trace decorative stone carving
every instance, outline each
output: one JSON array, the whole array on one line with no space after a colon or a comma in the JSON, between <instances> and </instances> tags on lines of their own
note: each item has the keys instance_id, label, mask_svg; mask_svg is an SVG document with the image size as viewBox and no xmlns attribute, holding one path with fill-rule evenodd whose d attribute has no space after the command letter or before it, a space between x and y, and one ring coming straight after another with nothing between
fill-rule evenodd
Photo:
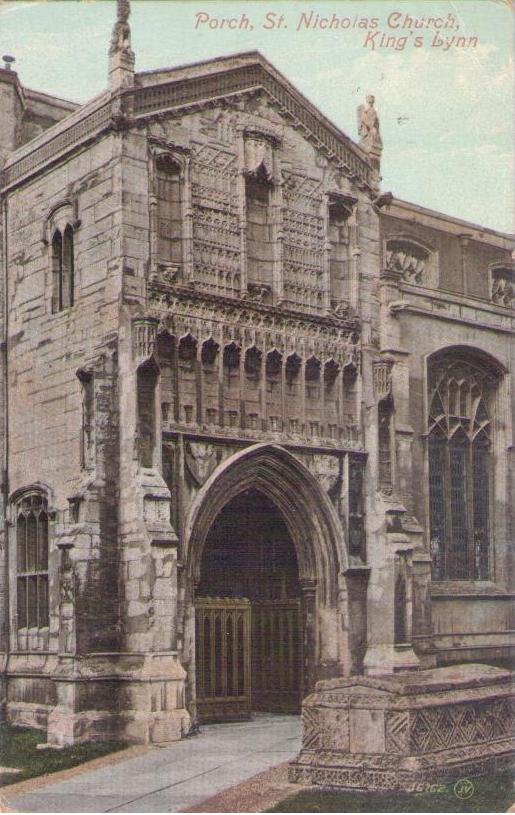
<instances>
[{"instance_id":1,"label":"decorative stone carving","mask_svg":"<svg viewBox=\"0 0 515 815\"><path fill-rule=\"evenodd\" d=\"M144 497L144 519L147 524L164 523L169 522L170 515L169 504L169 500L165 497L150 495Z\"/></svg>"},{"instance_id":2,"label":"decorative stone carving","mask_svg":"<svg viewBox=\"0 0 515 815\"><path fill-rule=\"evenodd\" d=\"M194 480L197 486L201 486L211 474L217 465L217 458L215 446L201 442L188 442L185 448L185 463L188 471Z\"/></svg>"},{"instance_id":3,"label":"decorative stone carving","mask_svg":"<svg viewBox=\"0 0 515 815\"><path fill-rule=\"evenodd\" d=\"M340 478L340 459L334 456L319 454L315 454L309 459L305 461L308 467L322 487L326 492L330 492L336 485Z\"/></svg>"},{"instance_id":4,"label":"decorative stone carving","mask_svg":"<svg viewBox=\"0 0 515 815\"><path fill-rule=\"evenodd\" d=\"M156 264L156 268L149 276L149 283L162 283L168 285L175 283L178 279L180 271L180 264L159 262Z\"/></svg>"},{"instance_id":5,"label":"decorative stone carving","mask_svg":"<svg viewBox=\"0 0 515 815\"><path fill-rule=\"evenodd\" d=\"M345 301L332 301L331 305L331 309L329 313L330 316L333 316L338 319L345 319L349 317L352 313L351 308L349 303Z\"/></svg>"},{"instance_id":6,"label":"decorative stone carving","mask_svg":"<svg viewBox=\"0 0 515 815\"><path fill-rule=\"evenodd\" d=\"M73 547L72 543L62 542L57 545L61 553L61 564L59 570L59 649L61 653L71 654L75 652L75 639L76 631L75 608L77 585L77 576L74 565L70 558L70 551Z\"/></svg>"},{"instance_id":7,"label":"decorative stone carving","mask_svg":"<svg viewBox=\"0 0 515 815\"><path fill-rule=\"evenodd\" d=\"M117 18L113 28L109 52L110 54L130 48L130 28L128 23L128 19L130 14L130 5L129 0L117 0Z\"/></svg>"},{"instance_id":8,"label":"decorative stone carving","mask_svg":"<svg viewBox=\"0 0 515 815\"><path fill-rule=\"evenodd\" d=\"M419 244L408 239L392 239L387 241L386 248L386 271L395 273L399 275L408 283L423 284L427 284L427 278L430 256L430 252Z\"/></svg>"},{"instance_id":9,"label":"decorative stone carving","mask_svg":"<svg viewBox=\"0 0 515 815\"><path fill-rule=\"evenodd\" d=\"M324 220L322 215L324 198L322 186L319 181L296 173L283 172L284 181L283 192L285 206L283 220L283 290L284 302L296 310L316 312L321 312L324 307L324 261L325 229Z\"/></svg>"},{"instance_id":10,"label":"decorative stone carving","mask_svg":"<svg viewBox=\"0 0 515 815\"><path fill-rule=\"evenodd\" d=\"M244 162L245 172L250 175L264 174L267 180L271 181L273 177L273 148L269 141L258 135L246 135L244 139Z\"/></svg>"},{"instance_id":11,"label":"decorative stone carving","mask_svg":"<svg viewBox=\"0 0 515 815\"><path fill-rule=\"evenodd\" d=\"M491 298L493 303L508 308L515 309L515 268L511 268L507 266L496 266L491 269Z\"/></svg>"},{"instance_id":12,"label":"decorative stone carving","mask_svg":"<svg viewBox=\"0 0 515 815\"><path fill-rule=\"evenodd\" d=\"M193 268L194 280L206 290L232 296L239 295L241 287L241 254L236 154L228 149L211 145L203 145L194 152L191 168L192 216L193 232Z\"/></svg>"},{"instance_id":13,"label":"decorative stone carving","mask_svg":"<svg viewBox=\"0 0 515 815\"><path fill-rule=\"evenodd\" d=\"M358 122L360 141L360 146L374 158L378 164L383 146L380 132L379 119L374 106L375 98L372 94L366 97L366 104L358 106Z\"/></svg>"},{"instance_id":14,"label":"decorative stone carving","mask_svg":"<svg viewBox=\"0 0 515 815\"><path fill-rule=\"evenodd\" d=\"M155 347L158 319L146 318L144 319L136 319L133 323L133 356L136 361L147 359L153 354Z\"/></svg>"},{"instance_id":15,"label":"decorative stone carving","mask_svg":"<svg viewBox=\"0 0 515 815\"><path fill-rule=\"evenodd\" d=\"M130 13L130 5L129 0L117 0L117 17L113 28L109 50L109 70L111 91L116 91L132 84L135 58L131 46L131 33L128 21Z\"/></svg>"},{"instance_id":16,"label":"decorative stone carving","mask_svg":"<svg viewBox=\"0 0 515 815\"><path fill-rule=\"evenodd\" d=\"M271 287L265 284L249 283L246 295L246 298L258 303L270 303L272 295Z\"/></svg>"},{"instance_id":17,"label":"decorative stone carving","mask_svg":"<svg viewBox=\"0 0 515 815\"><path fill-rule=\"evenodd\" d=\"M330 317L318 320L291 314L284 310L270 307L265 304L231 300L214 296L209 297L178 286L173 291L161 289L155 284L151 289L151 299L157 309L155 320L162 318L162 328L166 328L171 334L180 335L189 331L192 324L197 326L199 342L220 335L220 324L223 324L223 339L239 341L238 332L244 327L251 327L253 331L262 331L266 344L271 347L275 344L275 335L286 337L286 344L291 351L302 341L310 348L316 340L320 345L319 353L328 358L333 357L338 362L358 364L360 350L359 335L356 330L358 322L355 316L333 322Z\"/></svg>"},{"instance_id":18,"label":"decorative stone carving","mask_svg":"<svg viewBox=\"0 0 515 815\"><path fill-rule=\"evenodd\" d=\"M297 759L290 765L290 781L303 784L326 785L363 790L397 790L414 791L425 789L432 783L440 783L463 777L509 769L514 764L515 750L514 728L515 710L510 672L492 666L468 664L430 670L372 677L363 676L318 682L315 691L303 701L304 732L302 749Z\"/></svg>"},{"instance_id":19,"label":"decorative stone carving","mask_svg":"<svg viewBox=\"0 0 515 815\"><path fill-rule=\"evenodd\" d=\"M373 363L373 376L374 392L378 400L382 400L392 396L392 374L393 362L390 360L379 360Z\"/></svg>"}]
</instances>

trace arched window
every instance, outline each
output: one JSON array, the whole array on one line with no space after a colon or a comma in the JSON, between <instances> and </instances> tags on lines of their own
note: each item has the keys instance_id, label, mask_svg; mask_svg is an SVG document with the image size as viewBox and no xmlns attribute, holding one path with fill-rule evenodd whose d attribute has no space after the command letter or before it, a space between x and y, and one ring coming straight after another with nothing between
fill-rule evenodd
<instances>
[{"instance_id":1,"label":"arched window","mask_svg":"<svg viewBox=\"0 0 515 815\"><path fill-rule=\"evenodd\" d=\"M52 239L52 313L58 312L72 306L74 302L74 240L72 227L68 223L62 233L59 229L55 230Z\"/></svg>"},{"instance_id":2,"label":"arched window","mask_svg":"<svg viewBox=\"0 0 515 815\"><path fill-rule=\"evenodd\" d=\"M48 582L48 511L46 499L40 494L32 493L23 497L17 504L15 520L16 531L17 569L17 617L19 629L41 628L48 627L49 621Z\"/></svg>"},{"instance_id":3,"label":"arched window","mask_svg":"<svg viewBox=\"0 0 515 815\"><path fill-rule=\"evenodd\" d=\"M487 580L490 573L489 553L490 543L490 498L492 483L491 448L492 436L492 414L498 379L497 375L485 365L479 365L468 358L444 355L432 362L429 371L429 420L428 431L430 536L433 564L433 578L437 580Z\"/></svg>"}]
</instances>

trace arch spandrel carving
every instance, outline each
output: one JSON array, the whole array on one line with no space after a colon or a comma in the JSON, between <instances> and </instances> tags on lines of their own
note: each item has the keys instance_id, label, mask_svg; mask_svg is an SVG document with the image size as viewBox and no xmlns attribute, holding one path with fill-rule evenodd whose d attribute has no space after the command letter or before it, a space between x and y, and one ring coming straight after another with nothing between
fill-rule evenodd
<instances>
[{"instance_id":1,"label":"arch spandrel carving","mask_svg":"<svg viewBox=\"0 0 515 815\"><path fill-rule=\"evenodd\" d=\"M333 505L315 478L301 462L279 445L258 444L235 454L218 466L198 492L190 510L185 529L183 558L193 584L198 581L203 548L209 531L215 519L228 501L247 489L256 489L270 498L282 514L295 546L301 582L316 579L318 598L321 605L336 606L338 599L338 576L348 568L343 530Z\"/></svg>"}]
</instances>

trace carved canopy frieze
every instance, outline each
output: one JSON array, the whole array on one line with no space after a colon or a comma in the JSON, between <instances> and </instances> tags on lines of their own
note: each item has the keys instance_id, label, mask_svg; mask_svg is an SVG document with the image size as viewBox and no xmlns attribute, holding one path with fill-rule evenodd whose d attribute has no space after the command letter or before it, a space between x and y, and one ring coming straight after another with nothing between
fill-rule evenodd
<instances>
[{"instance_id":1,"label":"carved canopy frieze","mask_svg":"<svg viewBox=\"0 0 515 815\"><path fill-rule=\"evenodd\" d=\"M200 343L210 339L220 344L234 343L246 347L255 346L266 352L275 347L282 353L291 353L301 348L305 358L312 355L325 360L332 359L344 367L350 365L359 370L360 352L359 319L354 317L342 319L336 317L320 318L305 318L287 311L267 306L258 302L238 301L213 295L197 294L189 289L176 287L172 290L161 286L151 286L150 297L153 310L147 321L153 325L156 320L159 324L157 331L166 330L170 333L180 337L190 332Z\"/></svg>"}]
</instances>

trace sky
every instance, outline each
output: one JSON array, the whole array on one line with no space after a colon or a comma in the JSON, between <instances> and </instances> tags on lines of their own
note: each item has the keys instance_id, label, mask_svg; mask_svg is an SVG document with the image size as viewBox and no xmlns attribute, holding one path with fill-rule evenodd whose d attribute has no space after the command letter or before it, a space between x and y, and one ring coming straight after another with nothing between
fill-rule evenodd
<instances>
[{"instance_id":1,"label":"sky","mask_svg":"<svg viewBox=\"0 0 515 815\"><path fill-rule=\"evenodd\" d=\"M358 138L356 109L370 92L375 95L384 145L381 187L398 197L470 221L503 231L514 231L514 116L513 43L515 12L506 0L373 0L303 0L299 2L264 0L133 0L130 20L137 70L179 65L246 50L258 49L333 122L353 139ZM107 83L107 52L115 11L115 0L0 0L0 54L14 54L19 77L23 85L82 102L102 91ZM312 25L316 17L333 21L333 28ZM228 28L224 20L236 20L237 28ZM442 21L452 23L452 27L438 28ZM415 20L428 26L414 29ZM311 28L304 24L311 11Z\"/></svg>"}]
</instances>

